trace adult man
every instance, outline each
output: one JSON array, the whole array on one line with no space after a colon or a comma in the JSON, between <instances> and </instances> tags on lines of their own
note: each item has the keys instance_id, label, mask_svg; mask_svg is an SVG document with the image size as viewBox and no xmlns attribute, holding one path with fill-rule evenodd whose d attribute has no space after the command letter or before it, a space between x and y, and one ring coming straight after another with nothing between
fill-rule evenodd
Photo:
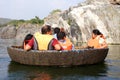
<instances>
[{"instance_id":1,"label":"adult man","mask_svg":"<svg viewBox=\"0 0 120 80\"><path fill-rule=\"evenodd\" d=\"M34 35L34 38L31 39L24 49L25 50L30 50L34 45L34 49L37 49L35 47L37 46L38 51L39 50L62 50L62 48L59 43L58 40L57 40L54 38L53 37L51 34L52 34L51 26L47 25L46 25L42 27L41 32L40 34L40 32L36 32ZM36 42L37 44L38 45L35 44Z\"/></svg>"}]
</instances>

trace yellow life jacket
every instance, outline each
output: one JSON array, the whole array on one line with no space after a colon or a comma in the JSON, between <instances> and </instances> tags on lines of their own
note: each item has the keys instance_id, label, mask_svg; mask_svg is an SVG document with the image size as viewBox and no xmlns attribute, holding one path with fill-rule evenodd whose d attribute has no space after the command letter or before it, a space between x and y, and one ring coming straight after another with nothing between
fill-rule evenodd
<instances>
[{"instance_id":1,"label":"yellow life jacket","mask_svg":"<svg viewBox=\"0 0 120 80\"><path fill-rule=\"evenodd\" d=\"M53 38L53 36L51 35L45 34L41 34L38 32L37 31L34 35L35 38L37 42L38 46L38 50L48 50L48 47L50 42Z\"/></svg>"},{"instance_id":2,"label":"yellow life jacket","mask_svg":"<svg viewBox=\"0 0 120 80\"><path fill-rule=\"evenodd\" d=\"M62 46L64 50L72 50L72 42L67 38L66 37L65 42L63 42L59 41L60 45Z\"/></svg>"}]
</instances>

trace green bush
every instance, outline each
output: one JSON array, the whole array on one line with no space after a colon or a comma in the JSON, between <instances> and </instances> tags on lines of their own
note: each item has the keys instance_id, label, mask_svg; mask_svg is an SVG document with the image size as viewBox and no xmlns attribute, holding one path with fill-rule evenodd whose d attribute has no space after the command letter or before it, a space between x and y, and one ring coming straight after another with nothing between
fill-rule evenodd
<instances>
[{"instance_id":1,"label":"green bush","mask_svg":"<svg viewBox=\"0 0 120 80\"><path fill-rule=\"evenodd\" d=\"M44 24L44 20L39 19L39 17L35 16L36 17L30 20L28 20L28 23L35 24L40 24L38 25Z\"/></svg>"},{"instance_id":2,"label":"green bush","mask_svg":"<svg viewBox=\"0 0 120 80\"><path fill-rule=\"evenodd\" d=\"M36 17L30 20L21 20L23 19L19 20L13 20L6 25L8 25L9 24L17 27L18 26L24 23L36 24L40 25L44 24L44 20L39 19L39 17L35 16Z\"/></svg>"}]
</instances>

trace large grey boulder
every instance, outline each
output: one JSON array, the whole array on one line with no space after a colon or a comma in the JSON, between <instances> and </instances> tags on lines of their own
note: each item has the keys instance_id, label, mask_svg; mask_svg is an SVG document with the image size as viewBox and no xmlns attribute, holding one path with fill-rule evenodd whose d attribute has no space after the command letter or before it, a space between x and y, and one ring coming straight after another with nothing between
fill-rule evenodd
<instances>
[{"instance_id":1,"label":"large grey boulder","mask_svg":"<svg viewBox=\"0 0 120 80\"><path fill-rule=\"evenodd\" d=\"M23 41L26 35L30 33L30 34L34 34L35 32L40 31L40 26L38 25L33 24L35 25L32 24L23 24L21 25L17 28L16 38L15 36L16 43L17 41L18 43L17 42L18 45L22 44Z\"/></svg>"},{"instance_id":2,"label":"large grey boulder","mask_svg":"<svg viewBox=\"0 0 120 80\"><path fill-rule=\"evenodd\" d=\"M117 5L110 4L112 3L108 0L88 0L82 3L80 3L76 6L71 7L67 10L62 12L59 16L59 18L57 18L57 20L51 19L50 21L52 20L53 23L53 21L57 22L56 26L63 27L69 32L69 36L73 42L87 42L87 41L91 36L92 30L96 28L100 30L105 36L108 43L111 43L120 44L120 5L116 4ZM54 25L54 24L55 23L51 24ZM49 23L49 20L48 21Z\"/></svg>"},{"instance_id":3,"label":"large grey boulder","mask_svg":"<svg viewBox=\"0 0 120 80\"><path fill-rule=\"evenodd\" d=\"M120 14L118 10L117 10L115 6L105 2L106 3L97 1L96 2L92 2L94 3L87 5L83 5L85 6L75 8L69 12L68 17L72 22L71 25L75 27L77 32L79 33L76 35L79 35L77 39L79 41L84 41L86 42L90 37L91 31L95 28L99 29L107 38L107 41L110 43L120 43L120 30L119 32L120 28Z\"/></svg>"},{"instance_id":4,"label":"large grey boulder","mask_svg":"<svg viewBox=\"0 0 120 80\"><path fill-rule=\"evenodd\" d=\"M0 28L0 38L3 39L14 39L15 41L15 45L22 45L24 39L26 35L30 33L30 34L34 34L35 32L40 31L41 26L35 24L31 24L25 23L26 24L22 24L16 27L14 26L9 26L11 25L5 26Z\"/></svg>"},{"instance_id":5,"label":"large grey boulder","mask_svg":"<svg viewBox=\"0 0 120 80\"><path fill-rule=\"evenodd\" d=\"M0 28L0 37L3 39L7 39L14 38L16 35L17 31L15 26L9 26L8 24L8 26Z\"/></svg>"}]
</instances>

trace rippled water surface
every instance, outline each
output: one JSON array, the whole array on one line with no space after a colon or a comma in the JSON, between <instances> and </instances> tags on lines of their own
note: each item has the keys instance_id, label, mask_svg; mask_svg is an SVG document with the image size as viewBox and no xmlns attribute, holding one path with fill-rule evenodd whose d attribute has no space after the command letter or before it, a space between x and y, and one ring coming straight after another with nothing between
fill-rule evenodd
<instances>
[{"instance_id":1,"label":"rippled water surface","mask_svg":"<svg viewBox=\"0 0 120 80\"><path fill-rule=\"evenodd\" d=\"M9 46L16 43L14 42L16 41L7 39L7 40L0 39L0 80L120 80L120 45L115 45L109 46L109 53L106 59L105 58L105 62L99 64L86 66L72 67L47 67L29 66L23 65L13 62L11 62L11 60L7 53L7 46Z\"/></svg>"}]
</instances>

